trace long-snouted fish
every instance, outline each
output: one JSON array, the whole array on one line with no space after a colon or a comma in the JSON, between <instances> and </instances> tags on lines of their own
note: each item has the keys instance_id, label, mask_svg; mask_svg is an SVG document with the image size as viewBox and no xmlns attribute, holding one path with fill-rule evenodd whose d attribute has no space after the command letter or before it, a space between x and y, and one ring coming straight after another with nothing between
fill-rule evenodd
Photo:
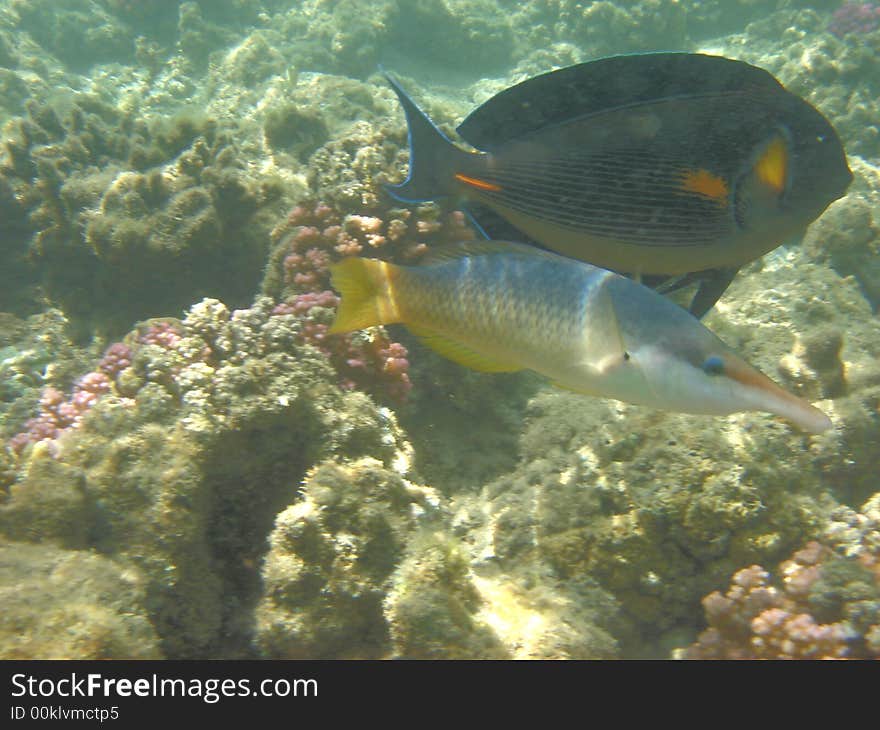
<instances>
[{"instance_id":1,"label":"long-snouted fish","mask_svg":"<svg viewBox=\"0 0 880 730\"><path fill-rule=\"evenodd\" d=\"M406 113L410 144L410 171L406 181L387 190L404 203L454 196L466 208L489 239L530 240L549 250L622 273L635 274L668 288L693 279L702 282L690 310L701 317L723 293L739 267L798 235L849 187L852 177L840 139L827 119L806 101L785 89L769 72L741 61L693 53L656 53L604 58L539 75L496 94L467 117L456 132L478 152L467 152L446 138L393 79L388 78Z\"/></svg>"},{"instance_id":2,"label":"long-snouted fish","mask_svg":"<svg viewBox=\"0 0 880 730\"><path fill-rule=\"evenodd\" d=\"M687 311L649 288L615 273L518 243L484 242L454 246L435 261L411 268L365 258L349 258L331 267L332 282L342 298L331 333L345 332L381 324L403 323L429 346L454 361L479 371L496 372L530 369L549 378L554 384L574 391L677 412L720 415L741 411L767 411L789 420L804 430L817 433L832 427L829 418L807 402L787 392L741 358Z\"/></svg>"}]
</instances>

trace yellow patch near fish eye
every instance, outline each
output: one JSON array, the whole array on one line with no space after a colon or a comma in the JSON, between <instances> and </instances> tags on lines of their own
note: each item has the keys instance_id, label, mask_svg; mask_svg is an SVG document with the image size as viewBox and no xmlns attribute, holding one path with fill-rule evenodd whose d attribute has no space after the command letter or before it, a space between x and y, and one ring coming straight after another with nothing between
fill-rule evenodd
<instances>
[{"instance_id":1,"label":"yellow patch near fish eye","mask_svg":"<svg viewBox=\"0 0 880 730\"><path fill-rule=\"evenodd\" d=\"M482 190L491 191L499 191L503 188L496 184L485 181L480 179L467 176L462 174L457 173L453 176L461 182L472 187Z\"/></svg>"},{"instance_id":2,"label":"yellow patch near fish eye","mask_svg":"<svg viewBox=\"0 0 880 730\"><path fill-rule=\"evenodd\" d=\"M728 194L728 187L725 181L721 178L704 169L687 170L683 175L681 189L714 199L718 202L725 202Z\"/></svg>"},{"instance_id":3,"label":"yellow patch near fish eye","mask_svg":"<svg viewBox=\"0 0 880 730\"><path fill-rule=\"evenodd\" d=\"M768 145L756 162L755 171L759 180L778 193L783 192L786 186L788 163L788 148L784 139L780 136L776 136Z\"/></svg>"}]
</instances>

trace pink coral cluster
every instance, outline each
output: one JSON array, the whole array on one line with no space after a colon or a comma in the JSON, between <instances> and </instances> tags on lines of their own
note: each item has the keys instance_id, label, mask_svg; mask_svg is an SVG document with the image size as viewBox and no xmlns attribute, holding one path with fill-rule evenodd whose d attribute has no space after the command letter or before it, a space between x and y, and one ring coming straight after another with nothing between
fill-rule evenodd
<instances>
[{"instance_id":1,"label":"pink coral cluster","mask_svg":"<svg viewBox=\"0 0 880 730\"><path fill-rule=\"evenodd\" d=\"M158 346L164 349L174 349L182 337L181 333L175 325L170 322L163 320L151 320L143 330L139 332L137 339L139 343Z\"/></svg>"},{"instance_id":2,"label":"pink coral cluster","mask_svg":"<svg viewBox=\"0 0 880 730\"><path fill-rule=\"evenodd\" d=\"M301 320L301 340L315 347L325 354L340 376L340 386L346 389L358 388L402 402L412 388L408 372L409 366L407 350L402 344L390 341L384 334L375 333L371 336L353 334L327 335L327 310L335 310L339 300L332 291L327 290L319 292L305 292L275 306L272 315L293 315Z\"/></svg>"},{"instance_id":3,"label":"pink coral cluster","mask_svg":"<svg viewBox=\"0 0 880 730\"><path fill-rule=\"evenodd\" d=\"M848 34L865 34L873 31L880 27L880 4L871 2L859 3L847 2L834 12L828 27L829 31L838 37L842 37Z\"/></svg>"},{"instance_id":4,"label":"pink coral cluster","mask_svg":"<svg viewBox=\"0 0 880 730\"><path fill-rule=\"evenodd\" d=\"M405 264L417 262L430 247L473 239L474 234L461 211L444 212L430 204L413 209L393 208L375 215L343 213L322 202L308 202L295 207L284 222L273 231L273 239L280 242L280 261L283 272L283 292L287 299L276 307L274 314L292 314L302 319L302 340L321 349L328 357L340 375L340 384L347 388L359 388L400 401L404 399L410 388L408 352L402 344L391 341L382 333L339 335L327 335L327 316L314 317L312 310L336 309L338 301L330 288L329 266L335 261L348 256L361 255Z\"/></svg>"},{"instance_id":5,"label":"pink coral cluster","mask_svg":"<svg viewBox=\"0 0 880 730\"><path fill-rule=\"evenodd\" d=\"M55 388L50 387L44 389L40 399L40 410L37 416L27 421L25 430L13 436L8 445L11 451L20 455L27 445L43 441L53 442L67 430L77 428L81 423L84 415L102 395L110 391L113 385L109 374L101 369L82 376L75 383L70 397L66 399L62 392Z\"/></svg>"},{"instance_id":6,"label":"pink coral cluster","mask_svg":"<svg viewBox=\"0 0 880 730\"><path fill-rule=\"evenodd\" d=\"M117 342L110 345L98 362L94 371L87 373L76 380L69 398L56 388L45 388L40 399L40 409L38 415L26 422L24 430L12 437L8 443L9 450L19 456L29 444L45 441L53 442L65 432L78 427L87 411L91 409L101 396L116 389L117 394L126 394L119 383L119 375L132 365L134 354L129 342L136 348L142 345L151 345L167 350L176 350L183 337L179 324L168 320L156 319L143 323L123 342ZM207 361L212 353L206 346L190 356L190 360ZM165 374L172 382L179 370L179 366ZM153 373L152 378L160 378L161 374Z\"/></svg>"},{"instance_id":7,"label":"pink coral cluster","mask_svg":"<svg viewBox=\"0 0 880 730\"><path fill-rule=\"evenodd\" d=\"M289 214L285 222L273 231L273 237L282 242L285 252L283 260L284 282L295 292L323 291L329 287L329 264L346 256L361 255L404 263L414 263L433 245L472 239L474 235L460 210L442 214L436 207L427 205L414 209L391 209L381 215L344 214L321 202L299 204Z\"/></svg>"},{"instance_id":8,"label":"pink coral cluster","mask_svg":"<svg viewBox=\"0 0 880 730\"><path fill-rule=\"evenodd\" d=\"M780 565L782 589L771 585L769 572L756 565L740 570L733 576L732 584L726 594L716 591L703 598L703 605L709 628L702 632L697 641L683 652L682 657L690 659L826 659L855 658L865 655L878 655L869 634L879 627L870 627L863 637L854 625L843 617L824 623L815 617L811 597L823 576L827 563L834 555L833 551L813 540ZM874 574L876 586L880 590L880 561L877 556L865 553L857 561Z\"/></svg>"},{"instance_id":9,"label":"pink coral cluster","mask_svg":"<svg viewBox=\"0 0 880 730\"><path fill-rule=\"evenodd\" d=\"M109 377L114 379L123 370L131 365L132 355L131 347L121 342L117 342L108 347L97 366L98 370L104 373Z\"/></svg>"}]
</instances>

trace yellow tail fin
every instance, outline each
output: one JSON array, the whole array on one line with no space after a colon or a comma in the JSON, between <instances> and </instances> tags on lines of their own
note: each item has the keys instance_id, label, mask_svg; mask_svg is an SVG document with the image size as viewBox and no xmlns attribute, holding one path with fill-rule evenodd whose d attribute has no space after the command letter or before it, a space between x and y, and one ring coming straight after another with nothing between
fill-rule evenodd
<instances>
[{"instance_id":1,"label":"yellow tail fin","mask_svg":"<svg viewBox=\"0 0 880 730\"><path fill-rule=\"evenodd\" d=\"M329 328L329 333L339 333L352 331L381 324L388 324L401 321L393 294L393 281L398 271L398 267L379 260L352 257L330 267L332 285L342 296L333 325Z\"/></svg>"}]
</instances>

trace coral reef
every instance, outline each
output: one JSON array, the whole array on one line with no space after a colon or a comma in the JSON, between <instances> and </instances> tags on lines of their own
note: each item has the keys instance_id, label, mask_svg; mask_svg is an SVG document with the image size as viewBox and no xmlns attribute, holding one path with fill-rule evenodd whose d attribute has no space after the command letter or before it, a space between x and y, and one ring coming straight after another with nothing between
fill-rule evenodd
<instances>
[{"instance_id":1,"label":"coral reef","mask_svg":"<svg viewBox=\"0 0 880 730\"><path fill-rule=\"evenodd\" d=\"M511 467L516 433L526 399L534 393L536 380L528 375L489 376L467 370L432 353L399 327L393 329L408 345L392 342L381 328L343 337L323 338L335 301L329 288L329 264L347 255L364 255L404 264L417 263L429 250L475 237L459 211L445 212L437 205L383 209L372 215L350 213L345 215L324 202L306 202L295 207L273 233L275 244L262 286L265 293L281 301L275 312L300 312L311 320L303 330L307 340L326 353L344 380L382 398L392 397L398 405L408 392L410 405L400 413L404 424L419 447L419 470L445 491L476 484ZM457 425L471 423L474 431L465 434ZM409 394L412 377L419 385ZM459 457L462 453L472 454L465 461Z\"/></svg>"},{"instance_id":2,"label":"coral reef","mask_svg":"<svg viewBox=\"0 0 880 730\"><path fill-rule=\"evenodd\" d=\"M394 657L414 659L508 658L508 653L490 626L483 622L478 614L482 599L471 574L467 553L446 535L425 534L412 542L409 555L400 563L395 576L395 586L385 600Z\"/></svg>"},{"instance_id":3,"label":"coral reef","mask_svg":"<svg viewBox=\"0 0 880 730\"><path fill-rule=\"evenodd\" d=\"M0 541L0 595L4 608L0 616L0 659L162 659L157 637L143 607L144 589L142 575L130 564L119 564L94 552L61 550L51 546Z\"/></svg>"},{"instance_id":4,"label":"coral reef","mask_svg":"<svg viewBox=\"0 0 880 730\"><path fill-rule=\"evenodd\" d=\"M517 26L530 28L531 48L544 47L555 41L566 41L587 49L589 56L594 58L613 54L670 48L680 48L687 46L687 29L689 24L696 24L698 13L705 12L701 6L696 13L689 14L685 6L679 3L656 1L621 3L607 1L581 2L574 0L555 0L548 3L521 5L516 22Z\"/></svg>"},{"instance_id":5,"label":"coral reef","mask_svg":"<svg viewBox=\"0 0 880 730\"><path fill-rule=\"evenodd\" d=\"M10 0L10 10L16 19L17 30L26 32L46 51L76 71L85 71L94 64L128 60L132 54L134 43L134 35L131 29L93 0L72 0L61 6L51 0Z\"/></svg>"},{"instance_id":6,"label":"coral reef","mask_svg":"<svg viewBox=\"0 0 880 730\"><path fill-rule=\"evenodd\" d=\"M383 613L383 602L391 589L392 575L414 530L436 519L437 500L432 491L412 484L374 459L366 458L345 465L329 461L318 465L304 480L300 500L278 515L261 575L266 590L257 611L256 642L266 656L281 658L364 658L385 656L389 650L389 629Z\"/></svg>"},{"instance_id":7,"label":"coral reef","mask_svg":"<svg viewBox=\"0 0 880 730\"><path fill-rule=\"evenodd\" d=\"M842 6L835 10L828 27L828 31L841 38L847 34L865 34L873 31L880 27L880 4L869 2L845 2Z\"/></svg>"},{"instance_id":8,"label":"coral reef","mask_svg":"<svg viewBox=\"0 0 880 730\"><path fill-rule=\"evenodd\" d=\"M87 371L94 356L90 348L86 349L75 346L70 340L67 320L59 310L50 309L22 320L8 313L0 313L0 440L5 441L31 416L37 411L39 401L45 388L63 391L69 390L80 374Z\"/></svg>"},{"instance_id":9,"label":"coral reef","mask_svg":"<svg viewBox=\"0 0 880 730\"><path fill-rule=\"evenodd\" d=\"M776 564L811 537L819 538L839 500L857 505L876 490L874 449L880 429L876 356L877 323L855 280L838 278L831 270L810 264L807 253L800 249L778 254L739 279L706 323L753 362L811 398L833 397L819 405L833 414L836 430L813 440L753 413L712 420L657 412L548 390L531 399L520 437L518 467L486 485L482 496L489 508L475 511L475 547L512 573L530 565L547 566L554 577L564 581L590 576L619 601L626 624L615 633L624 655L662 654L666 633L696 622L695 597L706 594L744 564Z\"/></svg>"},{"instance_id":10,"label":"coral reef","mask_svg":"<svg viewBox=\"0 0 880 730\"><path fill-rule=\"evenodd\" d=\"M826 539L838 543L836 550L813 540L778 567L779 587L771 584L769 573L757 565L740 570L733 577L730 589L725 594L715 591L704 598L703 605L709 626L690 647L676 654L682 659L783 659L880 658L880 515L878 494L857 513L848 510L826 530ZM841 544L838 540L854 528L861 528L858 540Z\"/></svg>"},{"instance_id":11,"label":"coral reef","mask_svg":"<svg viewBox=\"0 0 880 730\"><path fill-rule=\"evenodd\" d=\"M163 654L171 657L235 655L245 652L249 638L248 607L256 604L260 589L257 565L276 514L294 500L300 479L311 466L324 458L370 456L405 471L411 458L390 412L380 411L360 392L342 393L332 384L335 376L320 352L298 344L298 325L294 317L272 316L272 302L263 299L253 308L231 313L216 300L198 304L173 328L150 322L132 335L130 365L117 373L114 391L103 396L88 410L78 428L65 431L49 450L41 442L24 450L7 498L0 506L0 532L12 541L52 541L68 549L96 549L115 560L134 564L144 576L144 609L160 639Z\"/></svg>"},{"instance_id":12,"label":"coral reef","mask_svg":"<svg viewBox=\"0 0 880 730\"><path fill-rule=\"evenodd\" d=\"M829 266L842 276L852 276L857 280L865 297L876 311L880 306L880 213L877 208L880 203L880 169L856 158L853 163L856 176L853 188L845 199L832 206L823 216L810 227L803 241L804 246L815 261Z\"/></svg>"},{"instance_id":13,"label":"coral reef","mask_svg":"<svg viewBox=\"0 0 880 730\"><path fill-rule=\"evenodd\" d=\"M788 7L756 18L746 26L745 31L712 41L709 50L753 63L769 70L790 90L808 100L830 119L840 135L848 154L876 160L880 155L880 132L873 123L880 109L877 99L880 94L876 75L870 70L876 67L880 46L871 40L878 34L834 36L827 28L831 13L823 13L811 8Z\"/></svg>"},{"instance_id":14,"label":"coral reef","mask_svg":"<svg viewBox=\"0 0 880 730\"><path fill-rule=\"evenodd\" d=\"M329 265L345 256L360 255L387 260L401 264L415 264L431 247L471 239L475 236L460 210L444 213L435 205L421 205L413 210L406 208L390 208L377 215L351 213L345 214L325 202L304 202L292 209L284 222L273 229L272 236L276 242L263 285L263 292L278 299L304 292L319 292L329 288Z\"/></svg>"},{"instance_id":15,"label":"coral reef","mask_svg":"<svg viewBox=\"0 0 880 730\"><path fill-rule=\"evenodd\" d=\"M121 333L142 317L177 313L195 299L208 294L221 295L234 304L244 304L255 290L264 259L272 205L281 192L269 179L258 183L248 178L238 157L234 134L210 119L184 113L166 121L149 123L133 114L123 113L94 97L78 95L65 115L50 104L28 104L28 115L15 121L6 148L6 162L1 174L21 207L31 236L10 239L17 248L9 252L15 260L31 259L30 278L73 319L101 332ZM20 291L21 283L14 279L4 280L4 291Z\"/></svg>"},{"instance_id":16,"label":"coral reef","mask_svg":"<svg viewBox=\"0 0 880 730\"><path fill-rule=\"evenodd\" d=\"M666 657L676 645L687 656L874 657L880 653L880 545L875 451L880 431L880 268L880 199L876 3L604 1L382 0L378 2L149 0L5 0L0 11L0 334L0 452L0 655L6 658L252 657L549 658ZM415 263L430 249L473 236L454 204L399 206L381 188L407 172L406 126L397 100L375 69L380 61L402 79L448 135L465 114L504 87L552 68L607 54L675 47L729 55L765 67L823 111L841 132L856 177L850 191L813 225L800 245L786 245L742 271L706 324L787 388L818 403L834 420L834 430L812 438L759 414L710 419L671 415L550 390L529 374L484 375L445 361L395 326L335 338L325 335L337 301L328 279L328 264L351 254Z\"/></svg>"},{"instance_id":17,"label":"coral reef","mask_svg":"<svg viewBox=\"0 0 880 730\"><path fill-rule=\"evenodd\" d=\"M327 330L338 302L338 297L330 291L322 292L301 294L273 308L272 312L275 316L287 314L295 316L300 322L301 342L315 347L325 355L338 374L340 387L347 390L359 389L369 393L380 400L387 400L399 404L405 401L410 391L408 351L402 344L390 340L380 327L368 331L337 335L328 335Z\"/></svg>"}]
</instances>

